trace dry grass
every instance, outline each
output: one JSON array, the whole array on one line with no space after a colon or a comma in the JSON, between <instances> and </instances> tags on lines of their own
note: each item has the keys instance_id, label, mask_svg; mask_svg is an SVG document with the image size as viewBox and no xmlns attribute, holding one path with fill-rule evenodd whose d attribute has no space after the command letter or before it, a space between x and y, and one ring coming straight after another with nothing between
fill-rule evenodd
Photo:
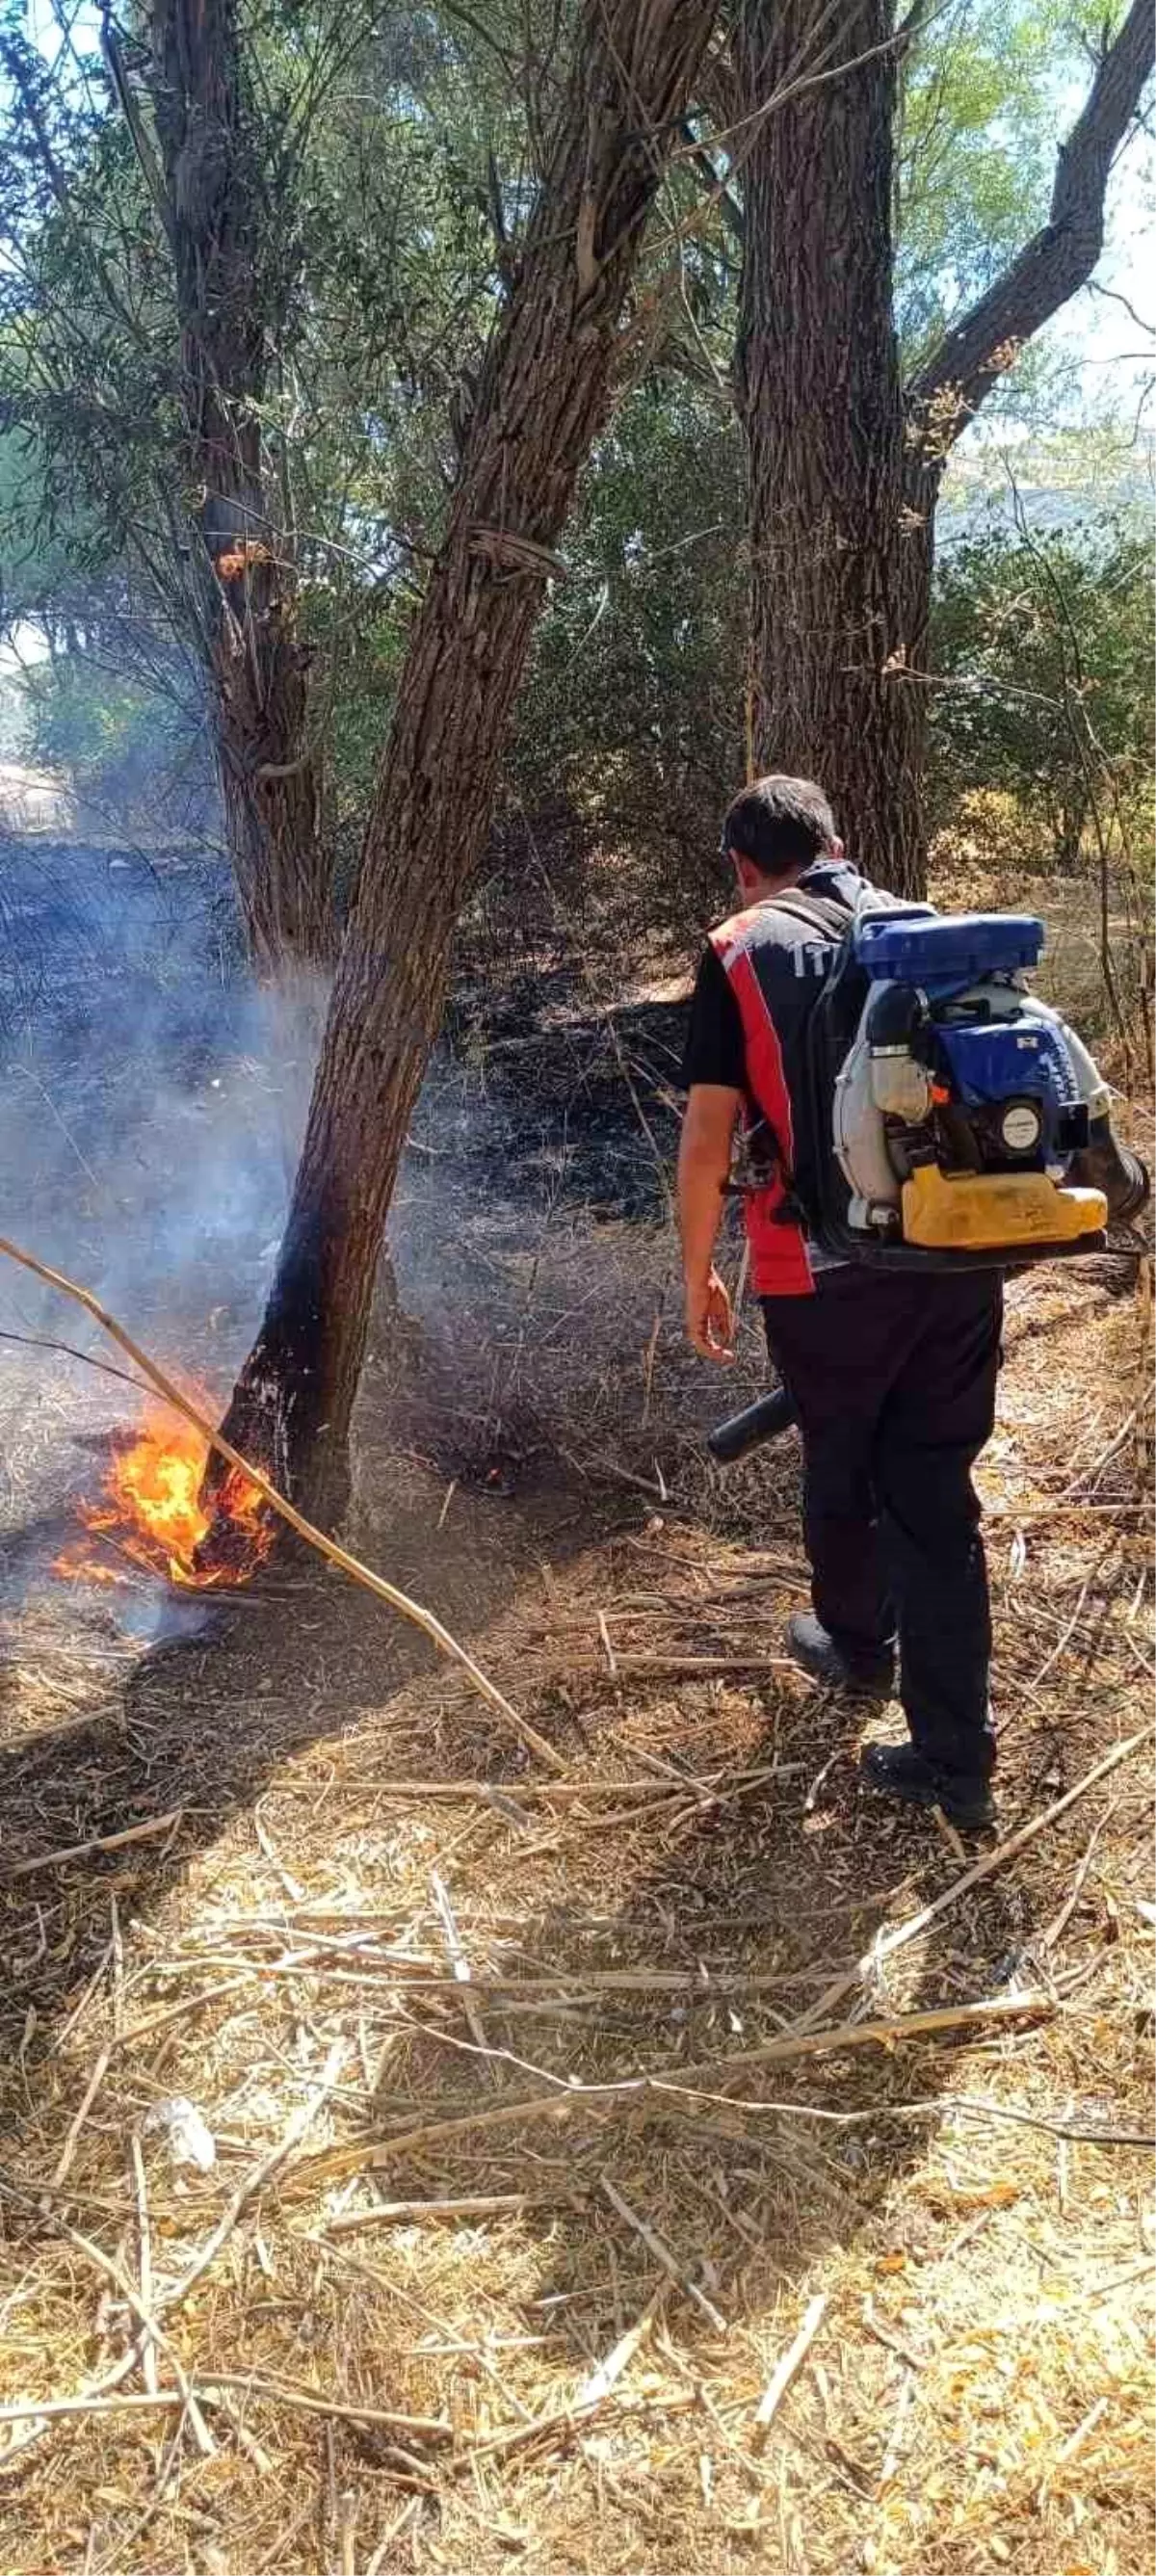
<instances>
[{"instance_id":1,"label":"dry grass","mask_svg":"<svg viewBox=\"0 0 1156 2576\"><path fill-rule=\"evenodd\" d=\"M695 1455L672 1335L639 1333L669 1254L655 1239L653 1278L634 1245L630 1363L574 1392L575 1333L566 1350L578 1469L495 1495L484 1460L510 1452L519 1398L543 1439L556 1391L527 1334L504 1365L501 1405L455 1378L464 1472L451 1497L450 1374L427 1348L416 1389L368 1427L378 1561L433 1602L569 1764L562 1781L533 1773L461 1682L332 1576L284 1568L202 1637L141 1653L100 1605L33 1587L10 1615L6 1779L8 1865L182 1810L176 1830L9 1878L2 1891L7 1963L1 2401L46 2409L104 2385L106 2410L8 2417L0 2433L0 2556L6 2575L371 2576L371 2570L792 2571L792 2576L936 2576L1012 2566L1030 2576L1136 2576L1151 2563L1149 2418L1151 1905L1147 1745L1121 1763L909 1942L889 1938L965 1873L949 1837L858 1802L852 1778L859 1719L778 1661L779 1627L802 1582L790 1443L722 1491ZM1136 1306L1065 1272L1039 1272L1013 1288L1000 1431L984 1465L997 1610L1004 1838L1055 1803L1148 1717L1147 1538L1135 1506L1138 1364ZM218 2143L214 2170L176 2169L148 2114L179 2093L196 2102ZM557 1228L536 1252L535 1314L577 1306L576 1240ZM992 2005L993 2012L861 2046L816 2031ZM589 1349L608 1350L608 1316L594 1305ZM804 2034L807 2054L754 2055ZM790 2355L769 2421L759 2403Z\"/></svg>"}]
</instances>

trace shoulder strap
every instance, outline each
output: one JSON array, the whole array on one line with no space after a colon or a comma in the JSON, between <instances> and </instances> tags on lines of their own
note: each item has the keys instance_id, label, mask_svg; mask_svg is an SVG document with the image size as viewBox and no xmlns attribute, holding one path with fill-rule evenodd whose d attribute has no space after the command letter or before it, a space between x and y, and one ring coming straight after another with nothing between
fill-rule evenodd
<instances>
[{"instance_id":1,"label":"shoulder strap","mask_svg":"<svg viewBox=\"0 0 1156 2576\"><path fill-rule=\"evenodd\" d=\"M851 909L833 897L801 892L797 887L772 897L767 909L782 912L833 939L842 939L855 917Z\"/></svg>"}]
</instances>

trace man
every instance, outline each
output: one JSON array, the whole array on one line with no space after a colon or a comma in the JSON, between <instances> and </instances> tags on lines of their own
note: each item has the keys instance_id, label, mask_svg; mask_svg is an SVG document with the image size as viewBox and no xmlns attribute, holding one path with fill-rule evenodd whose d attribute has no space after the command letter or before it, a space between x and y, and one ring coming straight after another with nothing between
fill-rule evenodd
<instances>
[{"instance_id":1,"label":"man","mask_svg":"<svg viewBox=\"0 0 1156 2576\"><path fill-rule=\"evenodd\" d=\"M792 1399L805 1446L804 1533L812 1571L813 1614L795 1614L788 1627L788 1649L820 1681L887 1699L897 1683L911 1743L868 1747L860 1771L869 1787L918 1806L938 1804L957 1827L981 1828L995 1815L988 1783L996 1758L987 1700L992 1623L972 1466L992 1431L1003 1310L998 1272L902 1274L831 1261L808 1242L790 1206L808 1010L863 882L846 863L827 798L815 783L771 774L739 794L727 813L723 841L743 908L712 934L698 973L683 1078L689 1094L678 1167L688 1337L704 1358L730 1361L733 1322L727 1289L712 1264L737 1120L773 1149L759 1186L744 1195L753 1287L762 1302L771 1357Z\"/></svg>"}]
</instances>

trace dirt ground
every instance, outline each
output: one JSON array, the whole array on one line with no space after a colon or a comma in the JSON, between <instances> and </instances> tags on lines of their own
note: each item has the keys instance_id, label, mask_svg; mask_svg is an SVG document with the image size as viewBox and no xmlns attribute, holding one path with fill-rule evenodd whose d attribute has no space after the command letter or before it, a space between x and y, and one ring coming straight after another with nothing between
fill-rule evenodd
<instances>
[{"instance_id":1,"label":"dirt ground","mask_svg":"<svg viewBox=\"0 0 1156 2576\"><path fill-rule=\"evenodd\" d=\"M965 1848L932 1820L894 1818L855 1790L857 1744L900 1719L817 1691L781 1659L781 1624L804 1590L794 1436L724 1479L704 1458L702 1428L761 1379L755 1318L724 1388L682 1351L662 1180L671 1026L643 1015L557 1027L550 1073L466 1044L428 1094L408 1167L360 1414L355 1547L439 1614L554 1749L540 1764L416 1633L320 1564L282 1561L235 1598L189 1601L135 1571L107 1590L61 1583L51 1563L133 1399L67 1355L0 1342L0 1713L5 1751L0 2218L0 2562L7 2576L367 2576L774 2571L774 2576L1138 2576L1151 2565L1151 1601L1144 1310L1128 1259L1037 1271L1011 1288L999 1428L982 1467L996 1608L1000 1834ZM243 1345L263 1249L252 1210L237 1285L221 1304L219 1243L194 1244L179 1285L121 1266L137 1329L216 1387ZM124 1114L111 1167L61 1089L51 1095L93 1177L54 1164L43 1221L103 1246L115 1233L91 1195L148 1155L147 1123ZM213 2140L211 2166L176 2160L171 2104L190 2103ZM9 1305L3 1326L79 1340L74 1318ZM202 1071L202 1153L225 1121Z\"/></svg>"}]
</instances>

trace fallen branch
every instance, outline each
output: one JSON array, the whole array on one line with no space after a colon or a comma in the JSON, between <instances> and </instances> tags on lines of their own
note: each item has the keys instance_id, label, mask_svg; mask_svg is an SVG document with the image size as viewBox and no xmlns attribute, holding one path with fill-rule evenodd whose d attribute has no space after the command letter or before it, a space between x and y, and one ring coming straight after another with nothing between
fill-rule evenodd
<instances>
[{"instance_id":1,"label":"fallen branch","mask_svg":"<svg viewBox=\"0 0 1156 2576\"><path fill-rule=\"evenodd\" d=\"M497 1712L525 1746L556 1773L566 1768L554 1747L515 1709L435 1615L363 1563L307 1520L256 1465L244 1457L151 1359L89 1291L6 1238L0 1237L0 1252L82 1306L132 1360L158 1394L198 1431L212 1450L249 1481L265 1503L318 1552L424 1632L443 1655L459 1665L485 1702Z\"/></svg>"}]
</instances>

